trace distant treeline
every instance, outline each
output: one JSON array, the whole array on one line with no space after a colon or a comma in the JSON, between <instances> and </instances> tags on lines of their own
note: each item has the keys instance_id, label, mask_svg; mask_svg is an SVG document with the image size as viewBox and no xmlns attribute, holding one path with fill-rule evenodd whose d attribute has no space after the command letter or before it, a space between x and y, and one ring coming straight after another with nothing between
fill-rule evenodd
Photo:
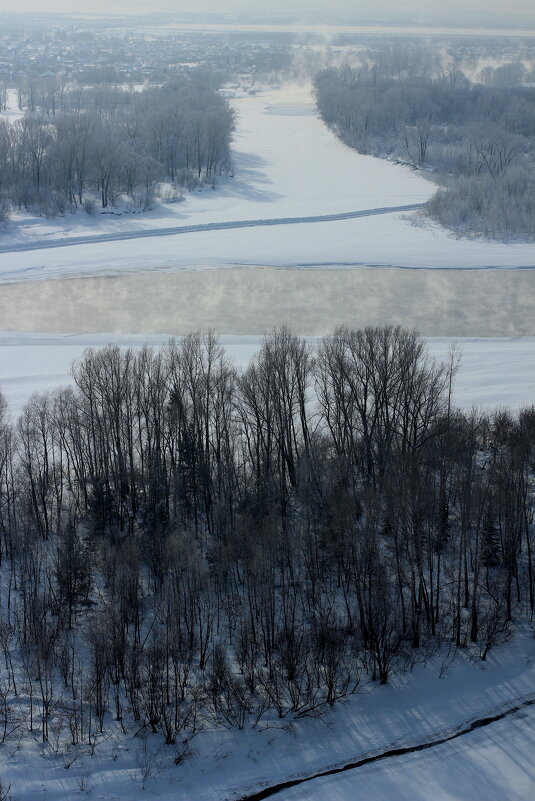
<instances>
[{"instance_id":1,"label":"distant treeline","mask_svg":"<svg viewBox=\"0 0 535 801\"><path fill-rule=\"evenodd\" d=\"M226 100L209 83L208 77L201 72L197 77L138 92L112 87L85 88L72 86L61 91L56 82L52 93L43 82L43 92L32 95L30 109L21 120L12 123L0 119L0 196L18 208L34 209L51 216L83 206L91 212L97 199L103 208L112 207L119 195L124 195L137 205L148 206L158 181L169 181L177 190L207 180L230 167L229 145L234 128L234 115Z\"/></svg>"},{"instance_id":2,"label":"distant treeline","mask_svg":"<svg viewBox=\"0 0 535 801\"><path fill-rule=\"evenodd\" d=\"M427 205L427 212L444 225L464 233L503 238L535 236L535 89L519 83L527 76L523 64L484 69L479 77L486 83L473 83L453 65L439 70L431 58L423 60L419 58L372 62L357 68L347 67L326 69L316 76L315 85L318 108L323 119L346 143L362 152L398 160L419 169L426 169L443 187Z\"/></svg>"},{"instance_id":3,"label":"distant treeline","mask_svg":"<svg viewBox=\"0 0 535 801\"><path fill-rule=\"evenodd\" d=\"M185 742L206 723L240 728L279 718L317 714L357 688L365 676L384 684L394 665L409 665L443 645L469 646L484 659L492 647L505 641L512 622L533 614L535 407L519 412L461 412L450 402L457 360L454 352L446 365L433 362L416 333L389 327L336 331L311 352L306 343L284 328L268 337L246 370L236 370L214 335L192 335L162 348L88 350L73 369L74 387L31 398L16 424L10 424L5 407L0 415L0 558L3 572L0 629L5 656L0 665L0 738L38 724L44 738L71 747L98 739L113 715L126 730L131 723L162 734L168 744Z\"/></svg>"}]
</instances>

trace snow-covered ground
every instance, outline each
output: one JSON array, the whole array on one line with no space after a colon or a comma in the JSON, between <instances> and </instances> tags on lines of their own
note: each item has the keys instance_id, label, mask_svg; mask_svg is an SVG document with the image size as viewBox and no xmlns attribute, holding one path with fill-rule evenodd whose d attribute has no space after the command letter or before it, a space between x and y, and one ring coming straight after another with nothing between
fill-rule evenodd
<instances>
[{"instance_id":1,"label":"snow-covered ground","mask_svg":"<svg viewBox=\"0 0 535 801\"><path fill-rule=\"evenodd\" d=\"M414 214L389 214L342 221L198 232L154 238L76 245L59 249L38 248L40 244L64 238L107 234L127 236L136 231L204 224L329 215L425 202L436 188L416 171L383 160L361 155L338 141L316 115L309 87L290 87L232 100L239 116L234 146L235 176L220 182L215 191L210 189L186 195L183 202L159 206L145 214L67 215L64 219L48 220L37 217L17 216L0 236L0 250L35 244L36 251L0 253L0 280L8 281L65 276L241 264L290 266L297 265L397 265L409 267L535 267L535 245L527 243L508 244L458 239L431 223L422 224Z\"/></svg>"},{"instance_id":2,"label":"snow-covered ground","mask_svg":"<svg viewBox=\"0 0 535 801\"><path fill-rule=\"evenodd\" d=\"M233 147L235 166L234 178L220 180L215 192L210 189L185 195L184 201L156 207L154 211L139 215L69 215L64 219L48 220L38 217L31 219L24 215L16 218L10 229L2 238L2 246L18 242L119 230L126 231L140 227L155 228L176 224L219 222L244 219L330 214L369 208L423 202L433 193L433 186L415 171L380 160L360 155L337 140L316 115L310 87L290 87L253 96L238 97L232 100L238 115L237 130Z\"/></svg>"},{"instance_id":3,"label":"snow-covered ground","mask_svg":"<svg viewBox=\"0 0 535 801\"><path fill-rule=\"evenodd\" d=\"M350 220L185 233L178 236L146 237L128 241L97 242L58 248L43 248L28 252L0 252L0 281L22 281L93 275L111 275L160 269L170 270L243 265L270 265L286 267L319 266L341 267L362 266L392 266L430 268L535 267L535 246L530 244L506 244L456 239L432 225L420 227L396 213Z\"/></svg>"},{"instance_id":4,"label":"snow-covered ground","mask_svg":"<svg viewBox=\"0 0 535 801\"><path fill-rule=\"evenodd\" d=\"M7 95L6 110L0 112L0 119L6 119L9 121L13 122L20 118L25 114L18 108L18 97L16 89L7 89Z\"/></svg>"},{"instance_id":5,"label":"snow-covered ground","mask_svg":"<svg viewBox=\"0 0 535 801\"><path fill-rule=\"evenodd\" d=\"M68 336L38 335L0 332L0 390L6 395L12 415L17 416L32 393L48 391L71 383L70 370L72 362L81 356L85 348L102 346L108 343L137 347L146 342L155 346L163 344L169 339L166 335L129 335L109 334ZM461 361L455 384L454 402L462 408L506 406L517 408L535 403L535 338L517 339L458 339L457 344L461 354ZM259 347L263 337L239 337L223 336L222 341L228 354L239 367L245 366ZM431 354L439 360L446 361L451 340L447 338L429 338L428 343ZM309 337L309 341L312 347L317 338Z\"/></svg>"},{"instance_id":6,"label":"snow-covered ground","mask_svg":"<svg viewBox=\"0 0 535 801\"><path fill-rule=\"evenodd\" d=\"M82 756L66 769L67 759L36 740L3 745L0 750L0 775L5 784L11 783L14 801L30 801L47 798L56 801L72 801L81 791L81 785L102 801L156 797L162 801L226 801L295 776L319 771L395 747L414 745L450 734L463 724L504 710L535 695L535 643L532 630L525 630L503 649L494 649L485 664L467 650L460 650L453 661L444 653L406 673L397 673L386 687L364 682L358 694L335 706L324 718L273 722L272 726L240 731L219 729L204 732L192 741L189 759L176 767L173 763L175 749L163 746L159 736L135 737L133 728L125 738L119 735L110 713L106 721L106 733L94 756ZM450 799L457 801L530 801L534 790L532 712L529 707L512 717L445 745L395 760L390 759L317 784L315 780L281 796L283 800L308 799L327 801L371 798L383 801ZM140 764L145 765L153 753L151 776L142 790ZM404 791L397 782L408 782Z\"/></svg>"},{"instance_id":7,"label":"snow-covered ground","mask_svg":"<svg viewBox=\"0 0 535 801\"><path fill-rule=\"evenodd\" d=\"M0 328L16 331L69 332L183 333L193 328L214 328L223 333L251 335L288 321L301 334L328 333L338 321L357 326L390 322L416 327L426 336L523 336L535 334L535 270L466 269L488 267L535 267L535 246L456 239L432 224L423 225L416 215L392 213L338 221L192 232L167 236L0 253L0 281L6 282L0 293ZM0 237L0 248L56 243L63 238L108 234L128 236L140 230L291 217L315 216L420 203L431 195L435 187L419 173L387 161L361 155L339 142L315 114L309 87L290 87L233 99L239 118L235 144L236 176L220 183L216 189L187 195L182 203L157 206L153 212L120 216L76 214L61 220L18 217ZM533 339L522 342L492 342L478 346L466 382L462 405L505 403L515 405L533 401ZM13 369L13 359L20 359L23 349L20 340L0 369L0 381L9 393L25 399L32 387L49 386L66 373L71 357L68 347L34 347L39 370ZM433 269L409 270L376 269L384 264ZM94 276L86 280L48 282L47 278ZM11 92L9 114L16 117L15 95ZM44 368L45 363L56 363L61 351L61 368ZM103 276L121 275L111 281Z\"/></svg>"},{"instance_id":8,"label":"snow-covered ground","mask_svg":"<svg viewBox=\"0 0 535 801\"><path fill-rule=\"evenodd\" d=\"M533 756L535 749L535 708L527 708L486 728L471 732L462 738L426 751L394 758L339 775L314 780L281 793L277 798L281 801L353 801L357 798L376 799L383 801L428 801L433 798L443 801L527 801L535 797L535 776L533 770Z\"/></svg>"},{"instance_id":9,"label":"snow-covered ground","mask_svg":"<svg viewBox=\"0 0 535 801\"><path fill-rule=\"evenodd\" d=\"M113 341L123 345L165 342L166 334L147 335L147 331L175 332L194 325L247 334L270 326L258 314L268 308L272 325L285 321L310 334L331 331L336 321L414 323L426 334L436 333L446 319L459 335L470 321L478 334L498 330L532 332L535 270L454 270L446 280L444 270L365 270L351 265L466 268L535 266L535 246L457 240L434 226L417 224L413 215L389 214L350 220L195 232L180 235L0 253L0 282L19 282L0 287L0 327L26 331L136 331L140 334L0 334L0 385L15 416L34 390L43 391L70 383L69 366L88 347ZM315 771L399 744L417 744L535 693L535 642L532 631L523 630L506 649L492 651L486 664L465 649L451 665L444 655L409 673L398 673L387 688L366 684L360 693L332 710L323 720L304 720L266 730L208 731L193 740L191 756L181 765L173 765L174 752L155 738L122 737L110 716L96 756L83 755L66 769L66 759L36 741L14 741L0 747L0 778L17 801L45 798L68 801L87 791L104 801L157 797L163 801L221 801L298 773ZM159 207L147 215L72 217L62 221L17 218L0 240L0 249L61 238L196 224L322 215L424 202L434 189L421 175L388 162L361 156L338 142L313 113L309 94L292 91L234 100L241 116L236 141L236 176L207 191L188 196L183 203ZM336 778L310 782L280 798L348 801L358 796L388 801L441 799L526 801L534 795L532 707L521 713L447 744L398 760L388 760ZM535 338L516 339L464 339L454 399L461 407L531 404L535 399ZM242 366L259 347L259 336L223 337L229 354ZM48 282L42 279L133 272L145 275ZM429 339L431 353L445 359L450 338ZM171 285L161 273L178 269L185 281ZM141 789L140 764L152 764L146 790ZM201 270L236 265L256 265L255 269ZM276 270L272 267L316 267Z\"/></svg>"}]
</instances>

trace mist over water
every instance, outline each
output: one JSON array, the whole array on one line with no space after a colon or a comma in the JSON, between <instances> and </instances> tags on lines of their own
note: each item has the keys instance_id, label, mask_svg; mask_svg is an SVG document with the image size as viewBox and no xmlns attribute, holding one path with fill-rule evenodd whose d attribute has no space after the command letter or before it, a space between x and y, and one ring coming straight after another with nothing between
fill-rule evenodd
<instances>
[{"instance_id":1,"label":"mist over water","mask_svg":"<svg viewBox=\"0 0 535 801\"><path fill-rule=\"evenodd\" d=\"M491 270L463 271L434 269L425 271L382 268L335 270L280 269L259 266L252 268L141 274L3 285L0 297L0 316L3 330L67 333L115 333L184 335L193 330L215 330L222 334L259 335L290 322L296 333L304 335L326 335L337 325L346 324L356 328L372 325L394 324L417 329L424 336L467 336L490 337L535 336L535 270Z\"/></svg>"}]
</instances>

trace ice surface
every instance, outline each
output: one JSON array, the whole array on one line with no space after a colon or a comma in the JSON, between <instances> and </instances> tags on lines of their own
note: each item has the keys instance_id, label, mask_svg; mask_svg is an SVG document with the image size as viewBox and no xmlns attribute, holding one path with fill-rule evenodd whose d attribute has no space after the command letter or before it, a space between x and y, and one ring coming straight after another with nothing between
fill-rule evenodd
<instances>
[{"instance_id":1,"label":"ice surface","mask_svg":"<svg viewBox=\"0 0 535 801\"><path fill-rule=\"evenodd\" d=\"M111 342L124 346L140 347L144 342L154 345L163 344L170 338L166 335L129 335L113 334L62 336L0 332L0 388L9 402L11 413L16 417L34 390L42 393L71 383L70 370L72 362L80 357L86 347L99 347ZM461 339L456 340L462 355L460 368L455 381L454 402L462 408L506 406L517 408L535 403L535 338L511 339ZM262 341L261 336L223 337L222 341L230 357L240 366L245 366ZM440 360L447 360L451 338L428 338L430 353ZM316 338L308 337L310 344L314 346Z\"/></svg>"},{"instance_id":2,"label":"ice surface","mask_svg":"<svg viewBox=\"0 0 535 801\"><path fill-rule=\"evenodd\" d=\"M47 220L37 217L18 216L0 236L0 249L67 237L110 233L126 235L140 229L270 218L314 216L425 202L436 188L418 172L390 162L357 153L337 140L314 113L309 88L287 88L233 101L239 117L234 147L235 177L221 181L215 191L210 189L186 195L183 203L160 205L147 214L66 215L65 219ZM144 239L25 252L0 253L0 280L7 281L186 267L249 264L286 266L327 264L332 265L379 264L421 267L504 267L535 266L535 246L531 243L508 244L456 238L432 223L422 224L415 215L391 214L337 222L195 233Z\"/></svg>"}]
</instances>

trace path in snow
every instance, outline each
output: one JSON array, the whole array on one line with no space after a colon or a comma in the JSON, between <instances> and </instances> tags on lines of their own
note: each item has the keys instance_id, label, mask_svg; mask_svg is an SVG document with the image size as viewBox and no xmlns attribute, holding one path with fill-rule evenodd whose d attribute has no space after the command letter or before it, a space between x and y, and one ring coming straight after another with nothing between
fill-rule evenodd
<instances>
[{"instance_id":1,"label":"path in snow","mask_svg":"<svg viewBox=\"0 0 535 801\"><path fill-rule=\"evenodd\" d=\"M499 711L494 710L487 715L460 725L448 732L441 733L438 737L416 744L404 746L398 746L372 754L366 754L357 760L325 769L305 776L300 776L271 786L241 797L239 801L263 801L288 789L319 779L355 770L364 766L387 759L415 753L442 745L479 729L486 727L520 711L524 708L535 704L535 696L531 695L527 698L517 699L513 705L507 705Z\"/></svg>"},{"instance_id":2,"label":"path in snow","mask_svg":"<svg viewBox=\"0 0 535 801\"><path fill-rule=\"evenodd\" d=\"M71 801L79 791L79 778L87 773L93 798L142 800L150 793L165 801L214 801L239 797L293 777L310 775L321 765L332 768L355 760L356 755L369 756L394 748L431 741L457 730L465 722L496 714L518 704L518 699L533 697L535 648L532 629L525 625L505 647L492 650L486 663L477 658L477 649L444 650L408 671L394 672L388 685L364 682L359 691L325 713L322 719L305 718L288 721L265 721L258 729L228 730L210 726L194 740L192 757L178 767L174 763L175 749L159 750L164 770L153 778L145 791L137 780L136 755L139 745L133 729L125 738L110 714L106 722L106 736L93 757L81 757L66 772L63 759L30 738L20 746L0 751L0 774L20 801L29 801L43 794L57 801ZM397 759L390 759L289 789L280 797L302 801L354 801L355 797L387 801L428 801L431 797L447 801L525 801L533 797L533 761L535 705L452 742ZM116 736L121 745L112 757L110 747ZM147 737L151 750L160 740Z\"/></svg>"},{"instance_id":3,"label":"path in snow","mask_svg":"<svg viewBox=\"0 0 535 801\"><path fill-rule=\"evenodd\" d=\"M413 213L389 213L397 208L416 209L426 202L437 188L417 170L357 152L340 142L315 114L309 88L284 87L279 90L231 100L239 116L233 151L235 177L220 180L215 188L187 194L180 203L161 204L144 214L68 214L55 220L18 214L0 236L0 281L24 281L63 276L227 266L237 264L290 266L332 264L397 265L407 267L481 268L491 265L499 267L527 267L535 264L534 243L506 243L460 239ZM55 243L72 247L54 248ZM86 246L93 237L93 247Z\"/></svg>"},{"instance_id":4,"label":"path in snow","mask_svg":"<svg viewBox=\"0 0 535 801\"><path fill-rule=\"evenodd\" d=\"M45 249L108 242L113 242L152 237L172 236L183 234L246 228L316 223L333 222L392 213L413 211L423 207L423 204L412 204L408 205L386 207L315 216L291 217L245 220L238 220L173 227L134 230L80 237L68 237L67 238L8 245L0 248L0 253L31 251Z\"/></svg>"},{"instance_id":5,"label":"path in snow","mask_svg":"<svg viewBox=\"0 0 535 801\"><path fill-rule=\"evenodd\" d=\"M272 785L240 797L240 801L260 801L282 793L281 798L312 801L319 800L353 801L358 788L358 797L379 798L383 801L427 799L435 796L438 789L441 800L469 801L484 798L494 801L505 798L526 801L534 796L535 786L530 755L533 746L532 707L535 703L535 697L531 696L486 717L476 719L461 727L456 727L439 737L409 746L397 746L387 750L365 755L357 761L340 765ZM454 750L451 743L467 735L472 735ZM410 756L434 749L433 754L422 758Z\"/></svg>"}]
</instances>

